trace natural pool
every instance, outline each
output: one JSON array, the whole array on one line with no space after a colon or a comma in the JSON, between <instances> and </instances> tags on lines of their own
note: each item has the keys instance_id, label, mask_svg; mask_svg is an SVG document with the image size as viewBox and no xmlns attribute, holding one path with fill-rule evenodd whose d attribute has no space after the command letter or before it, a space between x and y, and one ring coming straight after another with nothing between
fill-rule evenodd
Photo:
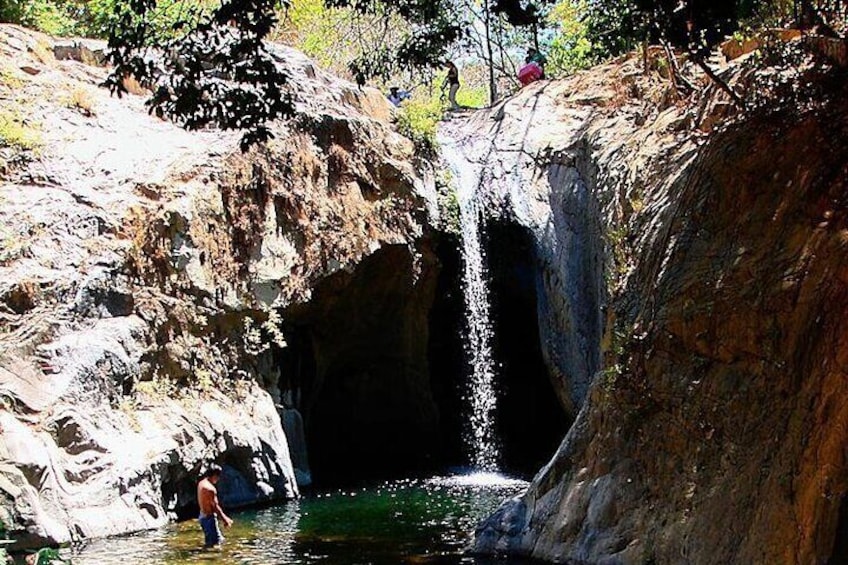
<instances>
[{"instance_id":1,"label":"natural pool","mask_svg":"<svg viewBox=\"0 0 848 565\"><path fill-rule=\"evenodd\" d=\"M203 537L195 520L154 531L124 537L93 541L73 551L72 559L75 565L175 564L268 565L289 564L362 565L435 564L440 565L506 563L520 565L521 561L493 561L464 556L463 552L477 523L497 508L503 501L526 488L526 482L495 475L475 474L391 481L368 487L312 493L299 500L269 508L235 513L233 528L223 530L228 541L218 550L203 550L199 546Z\"/></svg>"}]
</instances>

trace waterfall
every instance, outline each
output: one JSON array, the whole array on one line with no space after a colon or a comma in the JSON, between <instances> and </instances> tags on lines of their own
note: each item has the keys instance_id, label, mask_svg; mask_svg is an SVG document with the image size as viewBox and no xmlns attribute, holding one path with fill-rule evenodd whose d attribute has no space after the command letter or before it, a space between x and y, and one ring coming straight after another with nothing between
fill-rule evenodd
<instances>
[{"instance_id":1,"label":"waterfall","mask_svg":"<svg viewBox=\"0 0 848 565\"><path fill-rule=\"evenodd\" d=\"M476 471L497 471L499 460L499 448L494 427L494 419L497 402L495 386L496 371L491 345L493 334L490 311L488 276L481 240L480 218L481 214L477 188L478 184L477 172L451 140L442 140L443 156L454 173L453 186L456 191L459 205L463 264L462 279L465 307L466 333L465 337L466 357L470 371L464 398L467 408L469 425L464 439L471 456L471 462Z\"/></svg>"}]
</instances>

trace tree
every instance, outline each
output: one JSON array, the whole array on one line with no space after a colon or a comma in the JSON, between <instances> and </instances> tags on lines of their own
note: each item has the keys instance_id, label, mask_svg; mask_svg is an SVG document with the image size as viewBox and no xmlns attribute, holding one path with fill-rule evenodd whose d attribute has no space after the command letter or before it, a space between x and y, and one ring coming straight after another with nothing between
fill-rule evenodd
<instances>
[{"instance_id":1,"label":"tree","mask_svg":"<svg viewBox=\"0 0 848 565\"><path fill-rule=\"evenodd\" d=\"M115 2L109 25L109 60L114 69L106 83L118 96L126 92L125 79L131 76L155 90L149 104L152 112L171 119L191 130L213 125L226 129L244 129L243 148L270 138L269 121L292 114L294 107L282 88L288 79L274 62L264 42L278 22L279 12L287 6L286 0L223 0L209 9L191 0L129 0ZM354 58L348 66L359 84L374 76L388 77L398 68L436 66L445 58L447 48L459 38L461 31L448 0L325 0L327 7L348 8L363 16L371 16L386 21L398 17L408 24L408 33L396 44L378 46ZM157 25L159 12L165 4L177 4L183 9L164 35ZM167 56L157 57L150 55L154 46Z\"/></svg>"},{"instance_id":2,"label":"tree","mask_svg":"<svg viewBox=\"0 0 848 565\"><path fill-rule=\"evenodd\" d=\"M485 63L488 76L489 102L494 103L498 98L499 88L504 82L517 84L516 78L517 70L516 59L521 60L529 42L539 49L539 30L547 24L546 16L554 0L523 1L519 0L455 0L457 10L467 15L461 44L476 59Z\"/></svg>"},{"instance_id":3,"label":"tree","mask_svg":"<svg viewBox=\"0 0 848 565\"><path fill-rule=\"evenodd\" d=\"M561 0L551 11L547 19L550 26L554 28L555 32L548 47L548 66L546 71L550 76L566 75L588 67L597 62L595 50L588 36L588 27L584 15L587 9L587 0Z\"/></svg>"},{"instance_id":4,"label":"tree","mask_svg":"<svg viewBox=\"0 0 848 565\"><path fill-rule=\"evenodd\" d=\"M492 5L492 12L503 15L508 23L519 28L528 28L532 30L532 36L535 48L539 49L539 28L544 25L546 12L555 2L555 0L536 0L532 1L526 0L493 0Z\"/></svg>"},{"instance_id":5,"label":"tree","mask_svg":"<svg viewBox=\"0 0 848 565\"><path fill-rule=\"evenodd\" d=\"M245 130L242 149L271 137L267 124L270 120L291 114L294 106L281 88L288 78L274 62L263 41L276 24L276 11L280 6L279 0L226 0L213 9L196 2L158 2L154 0L129 0L126 4L117 2L110 23L108 60L115 66L106 83L118 96L126 92L125 79L131 77L154 88L154 93L149 102L151 111L162 117L168 117L188 129L197 129L212 125L227 129ZM161 30L161 9L170 5L181 9L170 30ZM151 57L149 48L160 45L165 57ZM176 37L166 41L163 31L176 32Z\"/></svg>"},{"instance_id":6,"label":"tree","mask_svg":"<svg viewBox=\"0 0 848 565\"><path fill-rule=\"evenodd\" d=\"M372 51L361 55L350 62L349 67L358 83L363 85L369 78L378 77L386 79L405 68L433 68L438 66L447 58L448 48L460 38L462 30L461 25L452 9L452 0L325 0L327 5L333 7L348 7L361 14L375 16L385 22L402 20L406 25L407 32L397 44L382 44Z\"/></svg>"},{"instance_id":7,"label":"tree","mask_svg":"<svg viewBox=\"0 0 848 565\"><path fill-rule=\"evenodd\" d=\"M20 24L53 35L65 35L82 32L89 36L87 22L91 11L85 4L75 0L7 0L0 3L0 21Z\"/></svg>"},{"instance_id":8,"label":"tree","mask_svg":"<svg viewBox=\"0 0 848 565\"><path fill-rule=\"evenodd\" d=\"M150 110L192 129L213 125L223 128L245 130L244 147L271 137L267 124L294 111L283 86L288 78L280 71L264 42L275 28L289 0L58 0L57 4L75 6L113 4L113 9L106 19L114 71L106 83L118 94L124 93L124 80L131 75L154 90ZM512 57L528 33L536 46L556 0L323 0L324 8L344 10L352 32L369 38L352 51L348 67L353 78L361 84L376 76L386 80L409 68L437 68L449 55L451 46L463 37L488 67L490 98L496 100L499 80L516 74ZM582 24L561 37L559 59L565 69L632 49L644 41L663 41L677 46L711 45L738 27L740 17L754 9L771 4L768 0L718 0L711 2L688 0L589 0L582 4ZM812 7L829 0L778 0ZM150 56L154 45L164 57Z\"/></svg>"},{"instance_id":9,"label":"tree","mask_svg":"<svg viewBox=\"0 0 848 565\"><path fill-rule=\"evenodd\" d=\"M693 44L705 49L711 47L735 31L747 20L758 20L760 24L778 25L787 23L791 20L803 26L805 20L821 21L831 3L827 0L717 0L709 2L690 0L593 0L586 4L584 16L588 31L587 36L595 48L598 56L616 55L631 50L643 41L655 42L664 40L677 47L693 48ZM844 0L837 0L835 4L846 6Z\"/></svg>"},{"instance_id":10,"label":"tree","mask_svg":"<svg viewBox=\"0 0 848 565\"><path fill-rule=\"evenodd\" d=\"M514 29L510 28L501 15L495 13L487 0L456 0L457 10L466 15L467 19L464 23L464 31L460 46L467 56L482 62L486 68L489 102L494 103L498 98L499 84L504 77L512 78L517 70L509 54L523 39Z\"/></svg>"},{"instance_id":11,"label":"tree","mask_svg":"<svg viewBox=\"0 0 848 565\"><path fill-rule=\"evenodd\" d=\"M385 48L392 49L400 43L407 32L404 22L383 17L378 14L364 14L346 7L336 8L326 6L324 0L291 0L288 6L282 13L272 39L295 47L314 59L322 66L341 76L347 75L353 80L349 63L377 50Z\"/></svg>"}]
</instances>

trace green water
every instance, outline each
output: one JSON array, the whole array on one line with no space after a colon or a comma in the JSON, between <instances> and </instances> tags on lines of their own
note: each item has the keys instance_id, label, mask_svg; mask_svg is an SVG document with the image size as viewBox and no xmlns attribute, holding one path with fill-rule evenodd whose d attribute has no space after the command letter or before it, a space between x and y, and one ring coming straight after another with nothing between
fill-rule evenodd
<instances>
[{"instance_id":1,"label":"green water","mask_svg":"<svg viewBox=\"0 0 848 565\"><path fill-rule=\"evenodd\" d=\"M91 542L73 551L72 559L75 565L149 564L154 565L193 563L239 565L312 564L339 565L371 564L376 565L421 564L487 564L495 562L462 555L475 526L507 499L524 490L526 483L487 474L386 482L372 487L313 493L301 499L270 508L234 513L234 527L222 530L227 542L219 549L201 550L202 534L195 520L136 535ZM497 561L517 565L523 561Z\"/></svg>"}]
</instances>

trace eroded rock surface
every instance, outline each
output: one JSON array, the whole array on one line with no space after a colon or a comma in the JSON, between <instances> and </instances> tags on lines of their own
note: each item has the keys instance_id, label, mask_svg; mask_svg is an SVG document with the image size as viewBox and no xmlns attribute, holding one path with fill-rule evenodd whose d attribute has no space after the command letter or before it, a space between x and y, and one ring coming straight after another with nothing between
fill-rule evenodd
<instances>
[{"instance_id":1,"label":"eroded rock surface","mask_svg":"<svg viewBox=\"0 0 848 565\"><path fill-rule=\"evenodd\" d=\"M740 93L752 94L751 84L774 96L769 105L740 115L716 85L700 79L701 92L679 102L669 83L641 70L641 61L627 58L563 81L534 84L498 108L448 126L456 148L477 172L494 212L528 229L534 235L540 261L540 322L551 367L563 394L562 405L580 412L561 447L524 495L508 502L476 531L475 551L529 556L559 563L824 563L837 558L846 523L848 404L848 278L845 267L848 251L848 114L845 70L830 67L827 59L807 52L797 64L764 68L748 55L719 71Z\"/></svg>"},{"instance_id":2,"label":"eroded rock surface","mask_svg":"<svg viewBox=\"0 0 848 565\"><path fill-rule=\"evenodd\" d=\"M147 115L143 92L117 99L98 87L107 72L98 66L97 42L61 42L12 26L0 26L2 117L20 134L2 147L0 294L0 519L21 546L133 531L162 524L171 517L191 515L198 469L214 459L226 465L221 497L230 507L297 495L296 476L278 410L282 401L298 396L275 360L286 347L289 312L323 312L312 300L325 279L342 296L361 263L376 255L390 253L386 272L396 271L392 291L412 301L427 283L425 225L432 210L432 183L412 166L413 144L393 131L390 107L380 93L331 78L297 52L276 46L272 53L296 78L297 117L272 127L276 139L243 155L238 148L239 135L210 130L191 133ZM291 405L283 411L298 442L305 436ZM303 445L295 445L301 483L310 479Z\"/></svg>"}]
</instances>

